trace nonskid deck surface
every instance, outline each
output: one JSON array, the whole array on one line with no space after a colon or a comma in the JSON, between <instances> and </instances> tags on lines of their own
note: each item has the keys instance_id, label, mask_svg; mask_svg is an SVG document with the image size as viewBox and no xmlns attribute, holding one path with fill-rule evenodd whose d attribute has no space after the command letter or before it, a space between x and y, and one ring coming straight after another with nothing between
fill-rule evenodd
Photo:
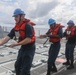
<instances>
[{"instance_id":1,"label":"nonskid deck surface","mask_svg":"<svg viewBox=\"0 0 76 75\"><path fill-rule=\"evenodd\" d=\"M14 71L15 73L14 68L14 64L16 60L18 54L18 50L20 47L20 46L12 48L8 47L5 47L5 45L1 46L0 47L0 75L15 75ZM36 50L34 58L32 65L31 72L32 75L46 75L47 66L48 52L48 50L50 45L48 42L44 47L43 44L36 43ZM65 61L64 54L65 46L65 42L61 41L61 47L58 57L56 61L56 65L59 71L61 68L62 67L63 67L62 63ZM16 42L14 40L10 40L6 45L11 44L9 43ZM60 72L56 74L58 75L62 75L62 72L66 69L62 69L64 70L61 70L61 74ZM76 49L74 54L76 55ZM67 72L69 72L68 70Z\"/></svg>"}]
</instances>

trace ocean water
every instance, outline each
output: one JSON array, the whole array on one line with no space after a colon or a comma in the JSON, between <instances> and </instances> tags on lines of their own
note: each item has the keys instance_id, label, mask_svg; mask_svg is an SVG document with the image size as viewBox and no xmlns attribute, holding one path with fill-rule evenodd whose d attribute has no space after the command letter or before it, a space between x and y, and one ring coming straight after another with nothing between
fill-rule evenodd
<instances>
[{"instance_id":1,"label":"ocean water","mask_svg":"<svg viewBox=\"0 0 76 75\"><path fill-rule=\"evenodd\" d=\"M34 26L34 27L36 35L37 36L44 34L49 30L49 26L47 25L38 25ZM8 32L10 32L13 27L14 26L1 26L2 30ZM64 27L63 32L65 29Z\"/></svg>"},{"instance_id":2,"label":"ocean water","mask_svg":"<svg viewBox=\"0 0 76 75\"><path fill-rule=\"evenodd\" d=\"M37 37L38 36L42 34L44 34L48 31L49 27L45 25L41 26L34 26L35 32ZM2 30L8 32L10 32L13 27L14 26L1 26Z\"/></svg>"},{"instance_id":3,"label":"ocean water","mask_svg":"<svg viewBox=\"0 0 76 75\"><path fill-rule=\"evenodd\" d=\"M44 26L42 27L34 27L36 34L36 36L38 36L46 33L49 29L49 27Z\"/></svg>"}]
</instances>

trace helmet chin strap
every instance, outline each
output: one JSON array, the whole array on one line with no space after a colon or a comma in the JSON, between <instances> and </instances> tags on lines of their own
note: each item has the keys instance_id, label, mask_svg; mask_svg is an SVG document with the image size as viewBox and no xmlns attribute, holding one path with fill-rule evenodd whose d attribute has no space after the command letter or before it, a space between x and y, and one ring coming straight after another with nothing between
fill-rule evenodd
<instances>
[{"instance_id":1,"label":"helmet chin strap","mask_svg":"<svg viewBox=\"0 0 76 75\"><path fill-rule=\"evenodd\" d=\"M56 23L53 23L52 26L51 28L51 26L50 24L51 29L52 27L53 28L55 27Z\"/></svg>"},{"instance_id":2,"label":"helmet chin strap","mask_svg":"<svg viewBox=\"0 0 76 75\"><path fill-rule=\"evenodd\" d=\"M67 25L71 28L71 27L75 25Z\"/></svg>"},{"instance_id":3,"label":"helmet chin strap","mask_svg":"<svg viewBox=\"0 0 76 75\"><path fill-rule=\"evenodd\" d=\"M21 15L22 17L21 13L19 16L20 16L18 24L20 24L21 20Z\"/></svg>"}]
</instances>

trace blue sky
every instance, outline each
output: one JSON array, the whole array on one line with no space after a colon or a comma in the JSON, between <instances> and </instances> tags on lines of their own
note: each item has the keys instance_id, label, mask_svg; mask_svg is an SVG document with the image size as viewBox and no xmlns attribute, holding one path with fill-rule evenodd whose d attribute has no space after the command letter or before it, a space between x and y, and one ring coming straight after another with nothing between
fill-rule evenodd
<instances>
[{"instance_id":1,"label":"blue sky","mask_svg":"<svg viewBox=\"0 0 76 75\"><path fill-rule=\"evenodd\" d=\"M56 23L61 23L65 25L66 25L67 21L71 19L72 21L73 19L76 24L76 0L0 0L0 24L2 24L9 25L9 24L13 25L15 22L12 16L13 15L13 11L17 8L21 8L26 14L26 16L24 17L29 18L37 24L40 25L38 24L43 25L47 25L49 17L50 18L52 18L56 20L58 22Z\"/></svg>"}]
</instances>

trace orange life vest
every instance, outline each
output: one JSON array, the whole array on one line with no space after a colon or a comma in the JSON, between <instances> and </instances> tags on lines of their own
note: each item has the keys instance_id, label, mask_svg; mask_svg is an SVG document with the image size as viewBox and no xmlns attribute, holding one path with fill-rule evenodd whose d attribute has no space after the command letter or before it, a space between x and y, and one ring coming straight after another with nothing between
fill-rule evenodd
<instances>
[{"instance_id":1,"label":"orange life vest","mask_svg":"<svg viewBox=\"0 0 76 75\"><path fill-rule=\"evenodd\" d=\"M67 27L66 32L67 35L66 38L67 39L70 37L75 35L75 31L76 27L74 26L70 27L72 28Z\"/></svg>"},{"instance_id":2,"label":"orange life vest","mask_svg":"<svg viewBox=\"0 0 76 75\"><path fill-rule=\"evenodd\" d=\"M17 30L19 33L19 37L18 42L19 42L25 39L26 37L25 31L26 29L26 24L31 24L32 26L37 25L35 23L31 22L29 21L31 20L27 20L23 21L24 22L20 25L16 24L14 28L16 32ZM35 41L36 39L34 27L33 29L33 34L31 40L31 42L30 43L36 42Z\"/></svg>"},{"instance_id":3,"label":"orange life vest","mask_svg":"<svg viewBox=\"0 0 76 75\"><path fill-rule=\"evenodd\" d=\"M55 24L57 25L53 28L55 29L50 28L50 34L53 36L58 35L58 31L61 26L62 28L65 27L59 24ZM54 38L50 38L50 42L54 42L53 43L60 41L58 40L61 40L61 38L56 38L52 37Z\"/></svg>"}]
</instances>

